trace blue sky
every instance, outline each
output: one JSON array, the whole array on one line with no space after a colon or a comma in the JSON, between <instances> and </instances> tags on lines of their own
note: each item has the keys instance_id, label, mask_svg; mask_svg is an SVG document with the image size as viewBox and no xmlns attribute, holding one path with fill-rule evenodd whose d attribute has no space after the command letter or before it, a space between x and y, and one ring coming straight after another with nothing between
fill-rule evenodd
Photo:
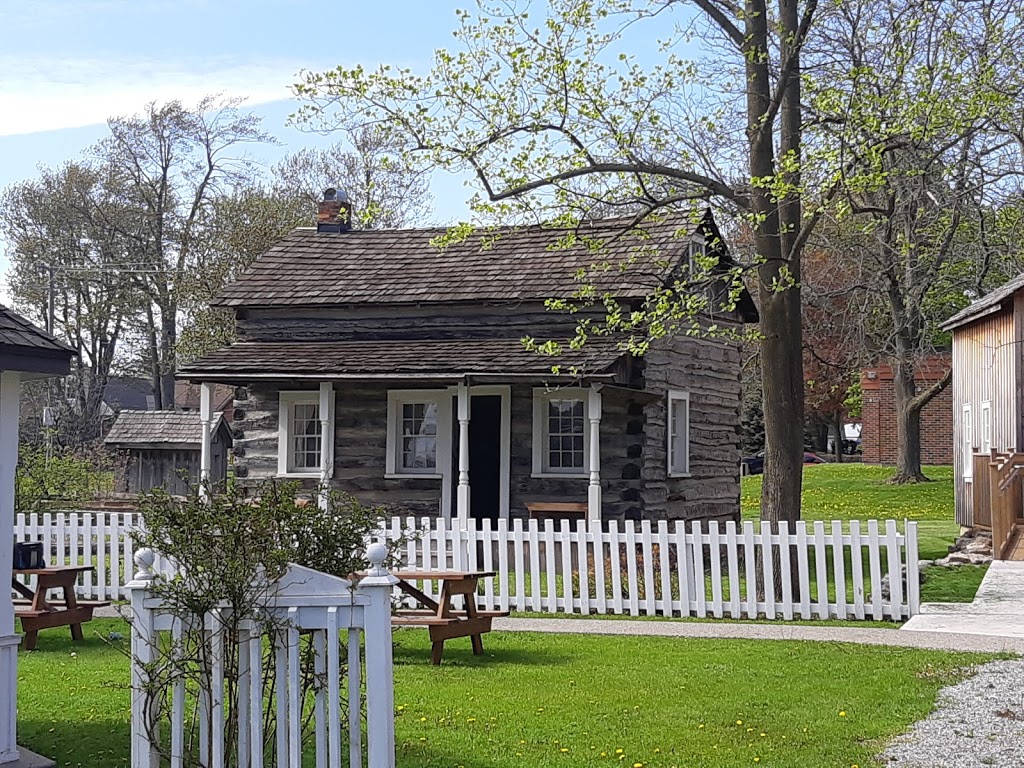
<instances>
[{"instance_id":1,"label":"blue sky","mask_svg":"<svg viewBox=\"0 0 1024 768\"><path fill-rule=\"evenodd\" d=\"M264 117L265 128L285 143L280 149L264 151L267 161L305 145L331 143L329 139L285 128L286 117L296 108L288 90L300 70L322 70L342 64L372 66L385 62L423 70L429 66L434 49L450 45L456 8L469 6L471 0L381 0L369 3L298 0L32 0L0 0L0 188L35 175L38 164L53 166L74 157L105 134L108 116L137 113L147 102L179 99L191 103L210 93L245 96L251 109ZM463 200L469 195L458 178L437 178L434 184L436 217L453 221L467 212ZM6 272L7 258L0 258L0 272Z\"/></svg>"}]
</instances>

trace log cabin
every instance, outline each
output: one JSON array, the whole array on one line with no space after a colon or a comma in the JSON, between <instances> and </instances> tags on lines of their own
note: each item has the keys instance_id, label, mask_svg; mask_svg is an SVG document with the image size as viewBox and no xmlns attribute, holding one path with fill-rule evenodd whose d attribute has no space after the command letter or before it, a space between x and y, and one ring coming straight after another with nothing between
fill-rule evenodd
<instances>
[{"instance_id":1,"label":"log cabin","mask_svg":"<svg viewBox=\"0 0 1024 768\"><path fill-rule=\"evenodd\" d=\"M954 478L955 488L955 517L959 526L993 531L993 556L997 559L1024 559L1020 530L1024 525L1021 481L1024 470L1024 273L972 303L947 320L941 328L952 333Z\"/></svg>"},{"instance_id":2,"label":"log cabin","mask_svg":"<svg viewBox=\"0 0 1024 768\"><path fill-rule=\"evenodd\" d=\"M592 334L585 344L554 357L527 350L522 339L561 340L572 338L581 322L605 320L604 296L612 297L627 311L640 308L656 291L704 290L710 301L701 322L729 330L758 319L750 294L727 290L723 276L734 264L709 211L631 227L627 220L599 220L570 230L539 226L491 228L442 244L448 229L352 230L347 212L326 197L316 227L295 229L223 290L214 303L235 312L237 341L179 369L179 378L202 384L204 393L217 383L237 386L233 427L237 482L250 487L267 478L294 478L310 492L327 487L348 491L365 504L387 505L395 514L441 516L458 520L557 515L590 519L739 519L740 354L737 341L718 332L656 339L642 357L631 354L619 339ZM570 312L549 309L546 300L579 296L583 288L599 300ZM711 262L716 276L698 288L685 288L688 269ZM214 418L209 405L200 407L203 420Z\"/></svg>"}]
</instances>

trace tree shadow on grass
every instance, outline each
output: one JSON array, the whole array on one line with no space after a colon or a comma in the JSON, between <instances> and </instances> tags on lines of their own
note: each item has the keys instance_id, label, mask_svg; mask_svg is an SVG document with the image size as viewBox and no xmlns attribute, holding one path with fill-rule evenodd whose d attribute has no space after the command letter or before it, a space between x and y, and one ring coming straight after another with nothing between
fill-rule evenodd
<instances>
[{"instance_id":1,"label":"tree shadow on grass","mask_svg":"<svg viewBox=\"0 0 1024 768\"><path fill-rule=\"evenodd\" d=\"M58 766L98 768L120 768L130 765L130 725L128 721L99 720L88 723L81 718L45 720L18 717L18 743L42 756L52 758Z\"/></svg>"},{"instance_id":2,"label":"tree shadow on grass","mask_svg":"<svg viewBox=\"0 0 1024 768\"><path fill-rule=\"evenodd\" d=\"M452 666L471 668L492 666L496 664L508 664L536 666L562 666L570 659L567 655L535 648L510 648L506 645L496 649L488 648L485 634L484 641L484 654L479 656L473 655L469 639L448 640L445 644L441 667ZM410 666L431 665L431 648L407 644L396 638L393 653L395 666Z\"/></svg>"}]
</instances>

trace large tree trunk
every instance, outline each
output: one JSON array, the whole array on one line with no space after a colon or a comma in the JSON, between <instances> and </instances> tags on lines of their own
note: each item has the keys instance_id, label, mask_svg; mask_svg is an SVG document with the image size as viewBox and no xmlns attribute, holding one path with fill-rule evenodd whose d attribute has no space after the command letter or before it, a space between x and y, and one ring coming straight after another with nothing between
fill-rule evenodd
<instances>
[{"instance_id":1,"label":"large tree trunk","mask_svg":"<svg viewBox=\"0 0 1024 768\"><path fill-rule=\"evenodd\" d=\"M844 454L844 442L843 415L841 411L836 411L833 415L833 426L835 434L834 439L834 456L836 463L842 463Z\"/></svg>"},{"instance_id":2,"label":"large tree trunk","mask_svg":"<svg viewBox=\"0 0 1024 768\"><path fill-rule=\"evenodd\" d=\"M804 414L799 249L795 244L801 221L798 170L786 174L793 191L781 202L765 184L754 184L751 193L752 209L759 222L754 228L754 242L762 262L757 270L762 335L761 350L766 448L761 498L761 518L776 523L783 520L794 522L800 518ZM769 21L765 0L748 0L746 7L746 31L747 107L750 168L751 179L768 179L776 176L774 134L763 118L769 112L773 91L769 69ZM779 111L781 128L780 150L799 163L800 138L799 65L790 68ZM796 0L779 0L783 59L790 55L789 44L795 37L797 24Z\"/></svg>"},{"instance_id":3,"label":"large tree trunk","mask_svg":"<svg viewBox=\"0 0 1024 768\"><path fill-rule=\"evenodd\" d=\"M896 474L888 481L896 484L929 481L922 471L921 452L921 413L924 407L950 383L952 374L951 369L939 380L920 393L916 392L915 370L912 362L896 360L893 364L893 376L897 430L897 449Z\"/></svg>"}]
</instances>

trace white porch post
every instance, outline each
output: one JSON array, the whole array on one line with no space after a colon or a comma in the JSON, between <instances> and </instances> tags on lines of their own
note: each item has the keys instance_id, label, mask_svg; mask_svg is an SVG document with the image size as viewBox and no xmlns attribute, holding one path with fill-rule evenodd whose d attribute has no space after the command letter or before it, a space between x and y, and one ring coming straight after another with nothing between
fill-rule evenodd
<instances>
[{"instance_id":1,"label":"white porch post","mask_svg":"<svg viewBox=\"0 0 1024 768\"><path fill-rule=\"evenodd\" d=\"M333 382L321 382L319 393L319 414L321 430L321 444L319 490L318 500L321 508L326 510L328 503L329 485L333 472L333 457L334 437L332 400L334 395Z\"/></svg>"},{"instance_id":2,"label":"white porch post","mask_svg":"<svg viewBox=\"0 0 1024 768\"><path fill-rule=\"evenodd\" d=\"M468 385L463 381L457 388L457 416L459 428L458 481L456 504L457 517L460 529L464 529L468 525L470 513L469 444L470 399Z\"/></svg>"},{"instance_id":3,"label":"white porch post","mask_svg":"<svg viewBox=\"0 0 1024 768\"><path fill-rule=\"evenodd\" d=\"M212 454L212 425L213 421L212 404L213 385L203 381L200 385L200 417L202 433L201 438L200 469L200 496L205 499L209 497L209 484L211 480Z\"/></svg>"},{"instance_id":4,"label":"white porch post","mask_svg":"<svg viewBox=\"0 0 1024 768\"><path fill-rule=\"evenodd\" d=\"M600 424L602 412L602 402L600 390L600 385L591 385L588 400L589 436L589 475L588 498L588 521L601 521L602 497L600 474Z\"/></svg>"},{"instance_id":5,"label":"white porch post","mask_svg":"<svg viewBox=\"0 0 1024 768\"><path fill-rule=\"evenodd\" d=\"M0 534L0 627L0 764L15 761L19 756L16 745L16 717L17 649L20 637L14 633L14 617L10 587L13 566L12 537L14 526L14 488L18 449L20 373L11 371L0 372Z\"/></svg>"}]
</instances>

